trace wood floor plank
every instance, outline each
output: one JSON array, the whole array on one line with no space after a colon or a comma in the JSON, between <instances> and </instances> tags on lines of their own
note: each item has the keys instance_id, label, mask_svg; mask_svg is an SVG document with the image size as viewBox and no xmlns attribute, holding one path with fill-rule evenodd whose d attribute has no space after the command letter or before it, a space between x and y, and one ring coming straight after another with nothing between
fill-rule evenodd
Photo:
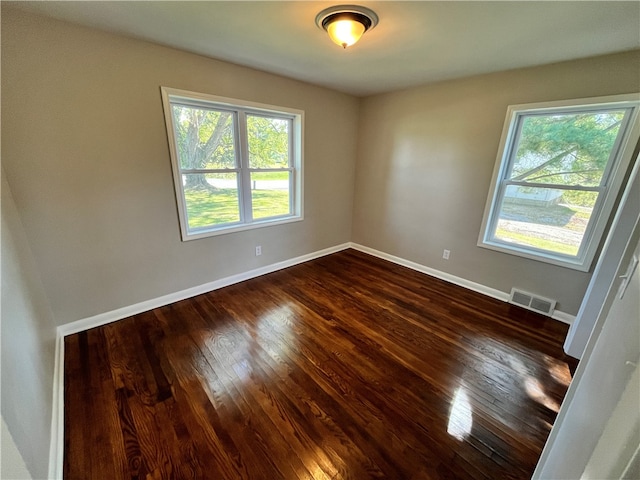
<instances>
[{"instance_id":1,"label":"wood floor plank","mask_svg":"<svg viewBox=\"0 0 640 480\"><path fill-rule=\"evenodd\" d=\"M287 332L289 326L293 326L285 316L269 314L271 321L268 328L261 329L261 336L269 340L267 344L271 354L283 358L293 369L289 376L296 381L306 385L314 383L321 385L327 385L323 380L326 375L326 369L322 367L326 362L326 355L319 358L315 355L322 350L317 350L313 345L306 343L297 346L301 351L305 352L305 359L290 356L287 352L288 348L273 351L272 346L282 346L294 349L298 343L306 339L299 335L285 338L278 333ZM330 416L315 404L312 408L315 416L320 419L327 431L323 440L334 440L333 447L329 452L334 453L340 470L338 478L349 478L350 469L354 475L363 475L370 476L364 472L378 471L378 466L372 463L368 456L364 455L356 445L352 443L348 435L334 422L330 421L336 414ZM229 292L227 297L223 301L233 311L239 311L246 307L246 304L255 304L255 293L249 300ZM349 469L345 469L342 465L340 454L345 448L352 460ZM276 317L285 324L287 328L282 328L276 322ZM245 314L238 317L237 322L242 322L242 318L246 318L251 314ZM320 390L315 390L315 396L320 395ZM254 309L262 309L262 307L255 305ZM305 315L313 315L308 310ZM270 302L265 299L264 306ZM335 390L331 390L332 395L336 394ZM296 333L302 334L302 330ZM266 317L262 316L263 322ZM340 417L345 412L341 412Z\"/></svg>"},{"instance_id":2,"label":"wood floor plank","mask_svg":"<svg viewBox=\"0 0 640 480\"><path fill-rule=\"evenodd\" d=\"M81 369L80 334L65 337L65 389L64 396L66 405L74 405L73 409L65 409L64 424L64 457L63 474L65 478L72 478L80 472L91 472L90 461L84 454L85 436L89 435L83 424L83 419L87 418L86 411L86 404L83 398L83 390L79 387L84 381L81 375Z\"/></svg>"},{"instance_id":3,"label":"wood floor plank","mask_svg":"<svg viewBox=\"0 0 640 480\"><path fill-rule=\"evenodd\" d=\"M335 478L339 472L331 462L339 463L340 452L344 449L358 448L351 444L349 438L334 422L330 422L330 416L320 408L318 404L300 384L310 383L306 379L298 383L297 376L293 373L294 363L281 351L277 351L257 345L253 353L260 361L259 365L265 376L273 382L268 393L279 392L278 401L278 416L290 419L279 428L290 428L300 440L303 450L301 456L311 455L317 458L317 463L330 478ZM323 451L322 446L328 443L337 444L337 450ZM255 332L247 332L244 337L249 340ZM272 344L280 343L277 339Z\"/></svg>"},{"instance_id":4,"label":"wood floor plank","mask_svg":"<svg viewBox=\"0 0 640 480\"><path fill-rule=\"evenodd\" d=\"M567 325L351 249L315 260L65 338L65 479L167 478L184 479L432 479L529 479L569 384L576 362L561 352Z\"/></svg>"}]
</instances>

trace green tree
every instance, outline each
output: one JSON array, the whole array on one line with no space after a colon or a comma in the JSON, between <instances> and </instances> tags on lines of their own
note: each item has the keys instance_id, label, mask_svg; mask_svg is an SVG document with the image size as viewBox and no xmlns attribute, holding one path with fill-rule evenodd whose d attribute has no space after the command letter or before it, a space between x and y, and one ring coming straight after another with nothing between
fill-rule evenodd
<instances>
[{"instance_id":1,"label":"green tree","mask_svg":"<svg viewBox=\"0 0 640 480\"><path fill-rule=\"evenodd\" d=\"M236 157L232 114L228 112L196 108L174 104L173 111L178 153L181 168L194 170L203 169L236 169ZM287 168L289 164L289 121L285 119L251 115L247 115L247 132L250 168ZM201 173L187 174L185 189L195 189L216 190L207 181L205 174Z\"/></svg>"},{"instance_id":2,"label":"green tree","mask_svg":"<svg viewBox=\"0 0 640 480\"><path fill-rule=\"evenodd\" d=\"M549 115L533 115L524 118L513 170L510 176L511 180L553 184L594 186L599 185L624 117L625 111L613 111L609 112L590 112L571 114Z\"/></svg>"},{"instance_id":3,"label":"green tree","mask_svg":"<svg viewBox=\"0 0 640 480\"><path fill-rule=\"evenodd\" d=\"M254 115L247 115L247 122L249 157L250 168L287 168L289 165L289 121L284 119L258 116Z\"/></svg>"},{"instance_id":4,"label":"green tree","mask_svg":"<svg viewBox=\"0 0 640 480\"><path fill-rule=\"evenodd\" d=\"M174 126L175 124L177 146L180 164L182 169L196 169L213 168L218 169L235 168L235 156L232 115L228 112L201 109L173 104ZM206 180L205 174L198 173L186 175L185 188L190 189L197 189L216 190Z\"/></svg>"}]
</instances>

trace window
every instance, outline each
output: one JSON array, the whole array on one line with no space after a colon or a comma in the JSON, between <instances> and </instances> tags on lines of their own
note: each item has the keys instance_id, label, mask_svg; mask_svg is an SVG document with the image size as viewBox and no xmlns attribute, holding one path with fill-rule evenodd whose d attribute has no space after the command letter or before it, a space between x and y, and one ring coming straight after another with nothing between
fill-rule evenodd
<instances>
[{"instance_id":1,"label":"window","mask_svg":"<svg viewBox=\"0 0 640 480\"><path fill-rule=\"evenodd\" d=\"M264 105L161 87L179 217L183 240L187 240L263 226L302 220L302 130L303 112L286 108Z\"/></svg>"},{"instance_id":2,"label":"window","mask_svg":"<svg viewBox=\"0 0 640 480\"><path fill-rule=\"evenodd\" d=\"M483 247L585 271L589 270L629 165L639 136L638 116L639 96L620 96L532 105L522 105L509 107L484 217L478 245Z\"/></svg>"}]
</instances>

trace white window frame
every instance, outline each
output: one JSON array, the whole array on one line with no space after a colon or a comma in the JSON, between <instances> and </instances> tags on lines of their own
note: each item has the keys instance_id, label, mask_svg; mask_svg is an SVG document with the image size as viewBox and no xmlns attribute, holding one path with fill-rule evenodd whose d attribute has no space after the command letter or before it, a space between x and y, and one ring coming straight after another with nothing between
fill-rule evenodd
<instances>
[{"instance_id":1,"label":"white window frame","mask_svg":"<svg viewBox=\"0 0 640 480\"><path fill-rule=\"evenodd\" d=\"M640 107L640 94L631 94L508 106L507 112L478 240L478 246L501 252L582 271L589 271L592 264L632 159L634 150L640 137L639 111ZM616 108L631 109L627 122L620 127L625 129L614 147L601 184L597 189L600 193L585 232L581 246L576 256L567 255L501 241L494 236L509 173L515 156L514 151L519 141L516 137L520 120L524 115L563 113ZM551 185L541 184L547 189Z\"/></svg>"},{"instance_id":2,"label":"white window frame","mask_svg":"<svg viewBox=\"0 0 640 480\"><path fill-rule=\"evenodd\" d=\"M303 165L304 111L290 108L270 105L166 87L161 87L161 91L174 183L182 240L185 241L257 228L295 222L303 220ZM236 168L224 169L187 170L181 168L176 146L175 133L171 105L175 104L233 112L235 144L237 160ZM239 212L240 221L193 229L189 227L182 177L186 173L236 173L238 180ZM250 167L248 155L248 142L246 128L246 119L247 115L264 116L287 119L291 122L289 153L290 163L288 168L267 169ZM289 190L290 214L265 218L253 219L251 190L251 172L282 171L289 171Z\"/></svg>"}]
</instances>

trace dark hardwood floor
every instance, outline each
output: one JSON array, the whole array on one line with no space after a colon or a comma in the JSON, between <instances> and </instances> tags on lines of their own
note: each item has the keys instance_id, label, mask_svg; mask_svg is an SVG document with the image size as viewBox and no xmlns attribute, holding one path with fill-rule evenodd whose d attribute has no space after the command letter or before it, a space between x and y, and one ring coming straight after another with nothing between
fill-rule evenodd
<instances>
[{"instance_id":1,"label":"dark hardwood floor","mask_svg":"<svg viewBox=\"0 0 640 480\"><path fill-rule=\"evenodd\" d=\"M65 338L65 450L64 469L65 479L175 478L244 479L521 479L530 478L570 380L575 361L563 355L561 346L568 327L555 321L353 250L347 250Z\"/></svg>"}]
</instances>

